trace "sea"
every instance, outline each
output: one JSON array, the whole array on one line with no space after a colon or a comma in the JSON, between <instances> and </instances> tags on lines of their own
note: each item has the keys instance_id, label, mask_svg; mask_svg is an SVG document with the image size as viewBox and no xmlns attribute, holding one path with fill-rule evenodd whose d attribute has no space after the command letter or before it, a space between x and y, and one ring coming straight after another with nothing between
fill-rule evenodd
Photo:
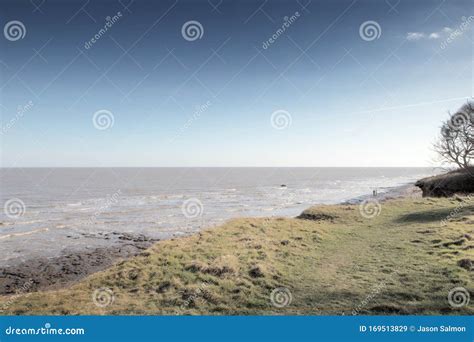
<instances>
[{"instance_id":1,"label":"sea","mask_svg":"<svg viewBox=\"0 0 474 342\"><path fill-rule=\"evenodd\" d=\"M0 168L0 197L3 209L0 213L0 267L6 267L40 257L52 258L68 253L123 243L118 237L123 233L157 239L173 238L194 233L206 227L212 227L232 218L241 217L283 216L288 217L296 216L311 205L340 203L369 194L375 190L380 194L411 183L420 178L435 174L437 170L433 168L237 168Z\"/></svg>"}]
</instances>

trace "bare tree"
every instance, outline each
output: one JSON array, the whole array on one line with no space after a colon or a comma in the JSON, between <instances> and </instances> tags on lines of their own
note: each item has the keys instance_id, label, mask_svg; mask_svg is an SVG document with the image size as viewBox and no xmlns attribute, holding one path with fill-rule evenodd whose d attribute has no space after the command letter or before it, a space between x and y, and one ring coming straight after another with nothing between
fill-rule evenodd
<instances>
[{"instance_id":1,"label":"bare tree","mask_svg":"<svg viewBox=\"0 0 474 342\"><path fill-rule=\"evenodd\" d=\"M474 103L470 100L455 113L450 115L449 119L442 124L440 136L434 146L436 151L440 157L442 162L449 165L455 164L462 169L467 169L473 165L472 163L474 158L474 104Z\"/></svg>"}]
</instances>

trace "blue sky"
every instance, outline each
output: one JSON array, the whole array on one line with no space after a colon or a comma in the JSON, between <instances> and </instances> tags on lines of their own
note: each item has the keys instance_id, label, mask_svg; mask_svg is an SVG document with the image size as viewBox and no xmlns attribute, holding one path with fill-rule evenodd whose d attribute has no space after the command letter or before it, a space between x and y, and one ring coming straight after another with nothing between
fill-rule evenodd
<instances>
[{"instance_id":1,"label":"blue sky","mask_svg":"<svg viewBox=\"0 0 474 342\"><path fill-rule=\"evenodd\" d=\"M17 20L24 25L25 37L17 39L4 32L0 40L0 76L2 167L48 166L434 166L432 146L447 111L456 109L472 96L472 52L474 13L471 1L314 1L138 1L10 1L0 0L0 16L2 28ZM191 20L198 23L199 37L183 36L181 27ZM93 117L97 113L113 120L113 125L102 126ZM375 37L360 30L366 25L375 29ZM117 18L102 34L108 16ZM86 49L85 44L98 34L99 38ZM266 48L262 47L273 35L274 41ZM282 33L285 17L291 22Z\"/></svg>"}]
</instances>

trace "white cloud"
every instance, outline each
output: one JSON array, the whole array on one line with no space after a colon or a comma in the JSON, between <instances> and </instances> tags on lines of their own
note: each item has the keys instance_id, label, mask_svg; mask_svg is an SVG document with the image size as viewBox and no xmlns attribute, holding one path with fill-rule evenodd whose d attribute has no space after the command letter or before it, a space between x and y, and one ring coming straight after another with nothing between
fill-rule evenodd
<instances>
[{"instance_id":1,"label":"white cloud","mask_svg":"<svg viewBox=\"0 0 474 342\"><path fill-rule=\"evenodd\" d=\"M410 41L416 41L421 39L425 37L425 35L423 33L419 32L408 32L407 35L406 39Z\"/></svg>"},{"instance_id":2,"label":"white cloud","mask_svg":"<svg viewBox=\"0 0 474 342\"><path fill-rule=\"evenodd\" d=\"M418 41L424 39L430 39L432 40L439 39L449 34L454 30L448 27L444 27L442 30L434 32L429 33L419 32L408 32L406 38L407 40L412 41Z\"/></svg>"}]
</instances>

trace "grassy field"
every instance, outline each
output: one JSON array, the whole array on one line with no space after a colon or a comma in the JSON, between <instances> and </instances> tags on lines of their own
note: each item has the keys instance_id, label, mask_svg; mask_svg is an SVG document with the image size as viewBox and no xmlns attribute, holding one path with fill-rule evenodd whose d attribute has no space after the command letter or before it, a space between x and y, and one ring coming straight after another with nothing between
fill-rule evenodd
<instances>
[{"instance_id":1,"label":"grassy field","mask_svg":"<svg viewBox=\"0 0 474 342\"><path fill-rule=\"evenodd\" d=\"M474 206L466 199L420 199L393 200L381 203L381 213L372 219L361 215L358 205L316 206L305 211L304 218L236 219L193 236L158 243L138 257L120 262L108 270L93 275L67 289L0 298L0 306L5 308L4 314L150 314L268 315L291 314L329 315L376 314L474 314L473 299L470 304L457 308L448 304L448 294L453 288L462 287L473 290Z\"/></svg>"}]
</instances>

